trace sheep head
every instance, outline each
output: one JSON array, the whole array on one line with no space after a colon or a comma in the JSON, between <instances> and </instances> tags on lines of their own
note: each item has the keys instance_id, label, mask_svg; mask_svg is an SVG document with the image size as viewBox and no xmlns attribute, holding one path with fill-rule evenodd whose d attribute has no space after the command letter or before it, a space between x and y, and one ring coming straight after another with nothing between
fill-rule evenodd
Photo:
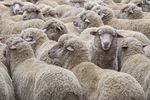
<instances>
[{"instance_id":1,"label":"sheep head","mask_svg":"<svg viewBox=\"0 0 150 100\"><path fill-rule=\"evenodd\" d=\"M79 28L81 31L81 33L84 29L92 27L98 27L104 24L103 23L102 21L97 14L93 11L88 10L80 13L78 18L73 21L74 26L79 27Z\"/></svg>"},{"instance_id":2,"label":"sheep head","mask_svg":"<svg viewBox=\"0 0 150 100\"><path fill-rule=\"evenodd\" d=\"M90 34L91 34L95 36L94 41L95 39L94 44L96 47L102 47L103 50L109 50L114 40L116 40L116 38L121 38L124 36L119 35L116 30L116 29L113 28L113 27L106 25L104 26L99 27L97 30L91 32Z\"/></svg>"},{"instance_id":3,"label":"sheep head","mask_svg":"<svg viewBox=\"0 0 150 100\"><path fill-rule=\"evenodd\" d=\"M41 9L41 11L44 17L52 17L57 18L57 14L54 8L50 7L45 7Z\"/></svg>"},{"instance_id":4,"label":"sheep head","mask_svg":"<svg viewBox=\"0 0 150 100\"><path fill-rule=\"evenodd\" d=\"M85 2L87 1L83 0L70 0L69 3L71 5L75 7L84 7Z\"/></svg>"},{"instance_id":5,"label":"sheep head","mask_svg":"<svg viewBox=\"0 0 150 100\"><path fill-rule=\"evenodd\" d=\"M48 39L46 35L43 30L42 30L35 28L28 28L24 30L21 32L21 38L23 39L31 45L34 50L36 46L41 43L42 45L43 41L46 41L44 40Z\"/></svg>"},{"instance_id":6,"label":"sheep head","mask_svg":"<svg viewBox=\"0 0 150 100\"><path fill-rule=\"evenodd\" d=\"M46 24L43 28L43 29L47 35L50 40L53 40L58 41L58 39L61 35L69 33L68 32L68 31L66 27L63 22L60 21L56 19L49 19L51 20L47 20L46 23Z\"/></svg>"},{"instance_id":7,"label":"sheep head","mask_svg":"<svg viewBox=\"0 0 150 100\"><path fill-rule=\"evenodd\" d=\"M111 20L114 16L114 14L112 10L112 9L109 8L104 6L96 6L95 8L94 6L92 10L96 12L99 16L99 18L101 18L104 23L104 24L108 22L107 21Z\"/></svg>"},{"instance_id":8,"label":"sheep head","mask_svg":"<svg viewBox=\"0 0 150 100\"><path fill-rule=\"evenodd\" d=\"M117 18L124 19L139 19L143 17L143 13L141 8L137 7L135 4L131 3L130 3L126 5L121 9L121 10L116 16Z\"/></svg>"},{"instance_id":9,"label":"sheep head","mask_svg":"<svg viewBox=\"0 0 150 100\"><path fill-rule=\"evenodd\" d=\"M84 54L85 59L88 59L88 50L84 41L82 41L82 39L75 37L69 37L68 39L68 35L66 39L65 36L61 36L58 41L58 44L57 44L50 49L48 55L49 53L49 57L52 58L58 58L62 65L65 65L65 63L70 62L70 63L77 62L77 60L79 60L80 57L81 58L82 58ZM73 67L74 65L72 66L67 66L69 67ZM73 60L75 60L75 61L71 61ZM78 58L75 57L79 57L79 58ZM86 54L86 58L85 56ZM70 61L68 61L69 59ZM81 61L81 59L80 60Z\"/></svg>"},{"instance_id":10,"label":"sheep head","mask_svg":"<svg viewBox=\"0 0 150 100\"><path fill-rule=\"evenodd\" d=\"M5 6L10 8L10 15L16 15L24 13L23 12L22 8L24 5L22 1L20 0L16 0L14 1L10 4L8 3L4 3L4 7Z\"/></svg>"},{"instance_id":11,"label":"sheep head","mask_svg":"<svg viewBox=\"0 0 150 100\"><path fill-rule=\"evenodd\" d=\"M121 60L123 57L134 55L137 54L144 54L144 49L142 49L146 46L148 46L144 44L135 38L133 37L126 37L128 38L124 38L119 45L119 55Z\"/></svg>"},{"instance_id":12,"label":"sheep head","mask_svg":"<svg viewBox=\"0 0 150 100\"><path fill-rule=\"evenodd\" d=\"M39 15L41 18L40 14L41 14L40 8L39 8L33 4L27 4L29 5L25 5L23 8L23 20L37 19L39 19Z\"/></svg>"}]
</instances>

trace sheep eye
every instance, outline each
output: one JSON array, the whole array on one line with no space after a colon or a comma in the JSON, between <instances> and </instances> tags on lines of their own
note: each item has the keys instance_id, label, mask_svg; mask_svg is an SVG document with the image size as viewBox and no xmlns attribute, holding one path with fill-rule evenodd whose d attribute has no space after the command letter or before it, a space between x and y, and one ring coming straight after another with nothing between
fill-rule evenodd
<instances>
[{"instance_id":1,"label":"sheep eye","mask_svg":"<svg viewBox=\"0 0 150 100\"><path fill-rule=\"evenodd\" d=\"M139 7L140 7L143 5L141 4L136 5Z\"/></svg>"}]
</instances>

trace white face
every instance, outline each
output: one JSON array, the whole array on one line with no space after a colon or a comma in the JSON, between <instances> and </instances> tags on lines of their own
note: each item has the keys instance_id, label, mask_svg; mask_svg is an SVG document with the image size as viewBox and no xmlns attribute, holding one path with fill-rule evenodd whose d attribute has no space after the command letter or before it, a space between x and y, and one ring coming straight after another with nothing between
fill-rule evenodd
<instances>
[{"instance_id":1,"label":"white face","mask_svg":"<svg viewBox=\"0 0 150 100\"><path fill-rule=\"evenodd\" d=\"M101 34L100 38L102 47L104 50L108 50L110 48L113 38L113 36L109 34Z\"/></svg>"},{"instance_id":2,"label":"white face","mask_svg":"<svg viewBox=\"0 0 150 100\"><path fill-rule=\"evenodd\" d=\"M13 10L14 14L21 14L22 12L22 6L19 4L14 4L13 6Z\"/></svg>"}]
</instances>

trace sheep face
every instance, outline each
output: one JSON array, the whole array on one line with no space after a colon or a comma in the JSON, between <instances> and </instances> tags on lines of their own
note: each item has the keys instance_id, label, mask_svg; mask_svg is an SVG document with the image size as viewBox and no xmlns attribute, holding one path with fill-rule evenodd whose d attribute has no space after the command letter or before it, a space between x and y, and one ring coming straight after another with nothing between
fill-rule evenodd
<instances>
[{"instance_id":1,"label":"sheep face","mask_svg":"<svg viewBox=\"0 0 150 100\"><path fill-rule=\"evenodd\" d=\"M44 17L52 17L56 18L57 16L56 12L53 8L49 7L48 8L44 8L41 10Z\"/></svg>"},{"instance_id":2,"label":"sheep face","mask_svg":"<svg viewBox=\"0 0 150 100\"><path fill-rule=\"evenodd\" d=\"M37 17L39 13L39 11L24 11L23 14L23 20L28 20L37 18Z\"/></svg>"},{"instance_id":3,"label":"sheep face","mask_svg":"<svg viewBox=\"0 0 150 100\"><path fill-rule=\"evenodd\" d=\"M148 0L144 0L142 6L142 10L145 12L149 12L150 10L150 1Z\"/></svg>"},{"instance_id":4,"label":"sheep face","mask_svg":"<svg viewBox=\"0 0 150 100\"><path fill-rule=\"evenodd\" d=\"M104 23L105 23L105 19L107 22L108 19L112 19L114 15L113 16L113 12L110 8L103 6L99 6L96 10L95 12L97 13ZM93 9L94 9L94 8L93 7Z\"/></svg>"},{"instance_id":5,"label":"sheep face","mask_svg":"<svg viewBox=\"0 0 150 100\"><path fill-rule=\"evenodd\" d=\"M140 8L133 4L127 4L127 5L123 7L123 8L116 16L117 18L126 19L138 19L139 17L142 18L142 10Z\"/></svg>"},{"instance_id":6,"label":"sheep face","mask_svg":"<svg viewBox=\"0 0 150 100\"><path fill-rule=\"evenodd\" d=\"M21 19L25 20L36 19L38 19L38 18L41 13L40 8L39 8L34 5L30 5L32 4L28 5L25 5L23 8L23 17L22 15L23 18Z\"/></svg>"},{"instance_id":7,"label":"sheep face","mask_svg":"<svg viewBox=\"0 0 150 100\"><path fill-rule=\"evenodd\" d=\"M75 7L84 7L84 5L85 1L83 0L70 0L69 3L71 5Z\"/></svg>"},{"instance_id":8,"label":"sheep face","mask_svg":"<svg viewBox=\"0 0 150 100\"><path fill-rule=\"evenodd\" d=\"M23 3L15 2L12 4L3 4L7 7L10 7L10 9L14 15L22 14L23 13L22 6L23 8Z\"/></svg>"},{"instance_id":9,"label":"sheep face","mask_svg":"<svg viewBox=\"0 0 150 100\"><path fill-rule=\"evenodd\" d=\"M46 37L47 37L45 33L43 33L45 32L36 28L28 28L24 30L21 32L21 38L28 42L32 47L34 50L34 46L35 47L38 40L40 41L40 39L42 39Z\"/></svg>"},{"instance_id":10,"label":"sheep face","mask_svg":"<svg viewBox=\"0 0 150 100\"><path fill-rule=\"evenodd\" d=\"M99 18L99 17L95 12L91 11L84 11L86 12L82 12L79 16L78 18L73 21L74 26L79 27L80 30L81 28L81 32L82 31L87 28L93 27L97 27L100 25L96 26L95 21L101 20Z\"/></svg>"},{"instance_id":11,"label":"sheep face","mask_svg":"<svg viewBox=\"0 0 150 100\"><path fill-rule=\"evenodd\" d=\"M119 46L119 49L120 57L128 56L138 54L144 54L144 50L143 49L146 45L143 44L143 43L132 37L127 37L129 38L124 38L121 42Z\"/></svg>"},{"instance_id":12,"label":"sheep face","mask_svg":"<svg viewBox=\"0 0 150 100\"><path fill-rule=\"evenodd\" d=\"M18 37L12 37L8 39L7 39L6 43L7 47L7 49L11 50L15 50L22 49L21 45L22 45L23 42L26 42L24 40Z\"/></svg>"},{"instance_id":13,"label":"sheep face","mask_svg":"<svg viewBox=\"0 0 150 100\"><path fill-rule=\"evenodd\" d=\"M13 5L13 11L15 15L20 14L22 14L22 6L24 5L18 4L17 3Z\"/></svg>"},{"instance_id":14,"label":"sheep face","mask_svg":"<svg viewBox=\"0 0 150 100\"><path fill-rule=\"evenodd\" d=\"M86 52L87 54L87 50L88 51L86 46L85 44L81 39L77 38L71 38L71 39L60 41L58 41L58 44L51 48L49 52L49 54L48 52L50 58L57 58L64 63L64 59L66 61L68 57L76 55L80 56ZM63 40L61 38L61 36L59 40Z\"/></svg>"},{"instance_id":15,"label":"sheep face","mask_svg":"<svg viewBox=\"0 0 150 100\"><path fill-rule=\"evenodd\" d=\"M50 20L49 19L46 23L46 24L43 28L43 29L47 35L50 40L53 40L58 41L58 39L61 35L69 33L68 32L68 31L65 25L61 22L54 19Z\"/></svg>"},{"instance_id":16,"label":"sheep face","mask_svg":"<svg viewBox=\"0 0 150 100\"><path fill-rule=\"evenodd\" d=\"M97 43L94 45L99 45L97 46L101 45L102 49L105 50L109 50L113 41L117 38L119 37L123 37L122 36L118 34L114 28L110 26L104 26L100 27L96 32L94 31L90 33L95 36L95 41L98 41L94 43Z\"/></svg>"}]
</instances>

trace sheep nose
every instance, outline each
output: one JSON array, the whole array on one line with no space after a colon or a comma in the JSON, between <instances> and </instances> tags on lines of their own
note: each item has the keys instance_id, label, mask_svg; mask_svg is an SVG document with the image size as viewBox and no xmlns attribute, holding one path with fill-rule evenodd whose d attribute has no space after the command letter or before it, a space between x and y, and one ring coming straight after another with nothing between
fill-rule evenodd
<instances>
[{"instance_id":1,"label":"sheep nose","mask_svg":"<svg viewBox=\"0 0 150 100\"><path fill-rule=\"evenodd\" d=\"M76 26L77 28L78 24L76 20L75 19L73 22L74 26Z\"/></svg>"},{"instance_id":2,"label":"sheep nose","mask_svg":"<svg viewBox=\"0 0 150 100\"><path fill-rule=\"evenodd\" d=\"M19 12L19 10L17 9L14 11Z\"/></svg>"},{"instance_id":3,"label":"sheep nose","mask_svg":"<svg viewBox=\"0 0 150 100\"><path fill-rule=\"evenodd\" d=\"M107 46L110 44L108 42L104 42L104 45Z\"/></svg>"},{"instance_id":4,"label":"sheep nose","mask_svg":"<svg viewBox=\"0 0 150 100\"><path fill-rule=\"evenodd\" d=\"M23 16L23 19L26 19L27 16Z\"/></svg>"}]
</instances>

